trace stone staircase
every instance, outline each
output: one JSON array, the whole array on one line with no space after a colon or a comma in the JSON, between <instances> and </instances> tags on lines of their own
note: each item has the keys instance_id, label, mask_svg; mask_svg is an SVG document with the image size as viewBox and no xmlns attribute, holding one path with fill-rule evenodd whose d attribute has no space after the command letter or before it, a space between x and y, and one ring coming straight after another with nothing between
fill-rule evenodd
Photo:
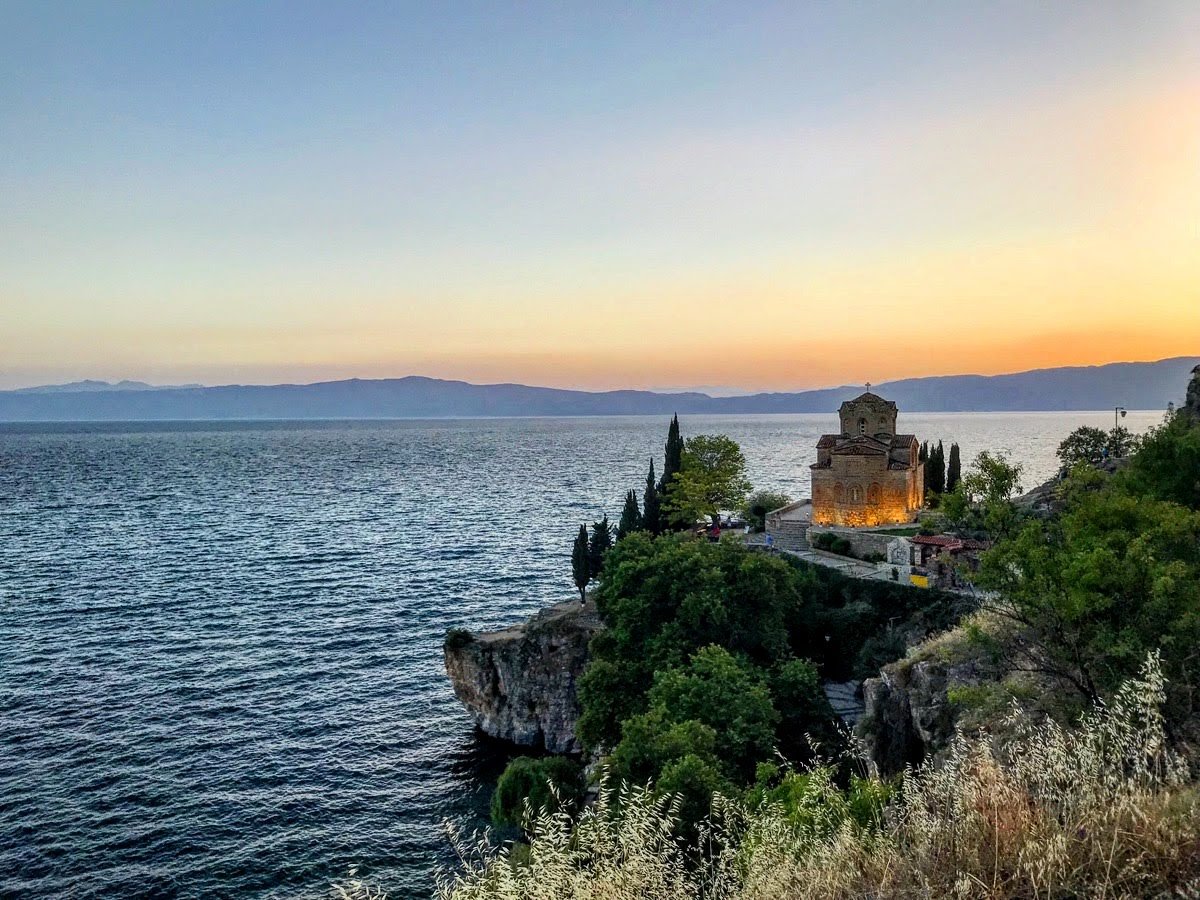
<instances>
[{"instance_id":1,"label":"stone staircase","mask_svg":"<svg viewBox=\"0 0 1200 900\"><path fill-rule=\"evenodd\" d=\"M806 535L810 523L797 521L793 522L783 521L769 531L774 540L774 545L778 550L797 551L809 550L809 545Z\"/></svg>"}]
</instances>

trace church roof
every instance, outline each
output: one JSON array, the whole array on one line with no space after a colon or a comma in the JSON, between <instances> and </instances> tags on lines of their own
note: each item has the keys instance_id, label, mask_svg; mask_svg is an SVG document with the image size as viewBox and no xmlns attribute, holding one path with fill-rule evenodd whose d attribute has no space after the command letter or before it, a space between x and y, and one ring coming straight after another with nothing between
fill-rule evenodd
<instances>
[{"instance_id":1,"label":"church roof","mask_svg":"<svg viewBox=\"0 0 1200 900\"><path fill-rule=\"evenodd\" d=\"M895 434L891 440L891 448L908 448L916 439L915 434Z\"/></svg>"},{"instance_id":2,"label":"church roof","mask_svg":"<svg viewBox=\"0 0 1200 900\"><path fill-rule=\"evenodd\" d=\"M841 438L841 434L822 434L817 444L817 449L825 449L832 448Z\"/></svg>"},{"instance_id":3,"label":"church roof","mask_svg":"<svg viewBox=\"0 0 1200 900\"><path fill-rule=\"evenodd\" d=\"M838 455L882 455L888 452L889 444L870 436L862 435L840 439L832 449L832 453Z\"/></svg>"},{"instance_id":4,"label":"church roof","mask_svg":"<svg viewBox=\"0 0 1200 900\"><path fill-rule=\"evenodd\" d=\"M873 405L879 405L896 408L895 402L887 400L870 391L867 391L852 399L843 402L842 406L855 405L862 403L867 403Z\"/></svg>"}]
</instances>

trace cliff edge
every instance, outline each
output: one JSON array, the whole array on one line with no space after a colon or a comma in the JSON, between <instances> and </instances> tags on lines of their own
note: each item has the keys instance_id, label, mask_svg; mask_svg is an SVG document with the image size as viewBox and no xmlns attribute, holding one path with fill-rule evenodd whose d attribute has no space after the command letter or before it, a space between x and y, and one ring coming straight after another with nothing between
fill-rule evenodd
<instances>
[{"instance_id":1,"label":"cliff edge","mask_svg":"<svg viewBox=\"0 0 1200 900\"><path fill-rule=\"evenodd\" d=\"M574 731L580 712L576 683L587 662L589 641L603 627L593 602L566 601L541 610L524 623L491 632L476 634L460 631L449 633L444 648L445 667L455 694L473 716L477 726L488 735L520 745L544 749L556 753L578 753L583 751Z\"/></svg>"}]
</instances>

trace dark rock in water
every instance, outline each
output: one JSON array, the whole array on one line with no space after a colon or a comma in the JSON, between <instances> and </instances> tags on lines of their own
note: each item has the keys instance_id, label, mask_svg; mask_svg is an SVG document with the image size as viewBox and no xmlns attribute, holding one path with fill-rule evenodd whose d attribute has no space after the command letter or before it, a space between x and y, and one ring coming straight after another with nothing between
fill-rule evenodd
<instances>
[{"instance_id":1,"label":"dark rock in water","mask_svg":"<svg viewBox=\"0 0 1200 900\"><path fill-rule=\"evenodd\" d=\"M444 647L445 667L456 695L472 714L478 727L492 737L557 753L580 753L582 749L574 731L580 712L576 685L587 663L589 641L603 626L594 605L570 601L541 610L526 622L497 631L473 635L454 631Z\"/></svg>"}]
</instances>

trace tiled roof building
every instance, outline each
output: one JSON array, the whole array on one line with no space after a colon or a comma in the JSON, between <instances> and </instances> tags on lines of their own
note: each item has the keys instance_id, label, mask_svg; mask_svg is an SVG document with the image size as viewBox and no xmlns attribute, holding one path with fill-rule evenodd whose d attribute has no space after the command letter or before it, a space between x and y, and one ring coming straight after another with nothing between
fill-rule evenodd
<instances>
[{"instance_id":1,"label":"tiled roof building","mask_svg":"<svg viewBox=\"0 0 1200 900\"><path fill-rule=\"evenodd\" d=\"M914 520L924 498L923 467L918 460L918 443L915 435L895 433L897 405L869 391L842 404L839 411L841 433L822 435L817 445L817 461L812 467L813 524L825 525L868 526L908 522Z\"/></svg>"}]
</instances>

